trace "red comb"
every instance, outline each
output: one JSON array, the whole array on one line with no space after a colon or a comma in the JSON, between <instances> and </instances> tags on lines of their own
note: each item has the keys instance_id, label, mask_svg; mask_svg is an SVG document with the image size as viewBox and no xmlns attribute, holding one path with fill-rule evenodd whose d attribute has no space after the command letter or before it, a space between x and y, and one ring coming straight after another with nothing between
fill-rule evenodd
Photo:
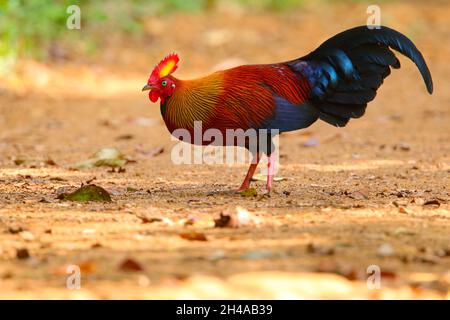
<instances>
[{"instance_id":1,"label":"red comb","mask_svg":"<svg viewBox=\"0 0 450 320\"><path fill-rule=\"evenodd\" d=\"M177 68L177 63L179 62L179 58L177 54L176 53L172 53L168 55L157 64L151 74L150 79L151 82L155 82L162 78L167 76L173 73Z\"/></svg>"}]
</instances>

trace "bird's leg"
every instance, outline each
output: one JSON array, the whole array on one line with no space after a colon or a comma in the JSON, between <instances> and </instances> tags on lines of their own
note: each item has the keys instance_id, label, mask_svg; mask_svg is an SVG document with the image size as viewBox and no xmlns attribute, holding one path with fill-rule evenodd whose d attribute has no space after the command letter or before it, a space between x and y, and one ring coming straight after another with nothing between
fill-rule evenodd
<instances>
[{"instance_id":1,"label":"bird's leg","mask_svg":"<svg viewBox=\"0 0 450 320\"><path fill-rule=\"evenodd\" d=\"M254 158L251 163L245 178L242 184L238 190L237 191L237 192L241 192L246 190L248 189L250 185L250 181L253 176L255 172L261 157L260 153L255 153L257 154L253 157L256 157L256 162Z\"/></svg>"},{"instance_id":2,"label":"bird's leg","mask_svg":"<svg viewBox=\"0 0 450 320\"><path fill-rule=\"evenodd\" d=\"M266 187L268 195L270 193L272 186L274 170L275 162L276 161L274 155L276 153L272 152L269 156L268 154L268 165L267 182Z\"/></svg>"}]
</instances>

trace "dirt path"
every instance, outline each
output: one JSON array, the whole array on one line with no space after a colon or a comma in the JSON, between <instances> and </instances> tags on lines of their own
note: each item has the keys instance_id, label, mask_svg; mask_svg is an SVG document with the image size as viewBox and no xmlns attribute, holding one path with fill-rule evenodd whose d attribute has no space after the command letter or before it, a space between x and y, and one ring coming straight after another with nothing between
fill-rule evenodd
<instances>
[{"instance_id":1,"label":"dirt path","mask_svg":"<svg viewBox=\"0 0 450 320\"><path fill-rule=\"evenodd\" d=\"M270 198L242 197L231 192L241 181L246 170L245 166L174 166L169 158L172 142L159 115L159 109L138 93L146 74L140 79L135 76L141 65L128 74L105 67L106 72L100 74L113 80L104 82L108 94L102 97L100 86L88 89L100 75L96 72L89 85L77 84L80 92L61 93L71 79L52 90L24 94L3 93L0 97L0 222L0 298L331 298L450 298L450 196L449 192L450 150L448 67L449 40L436 13L443 8L432 8L424 13L426 23L416 34L415 40L429 61L436 85L436 95L428 96L417 71L409 61L402 59L403 68L388 79L362 119L352 121L344 130L318 123L304 131L283 135L281 139L281 168L279 174L285 180L275 183L275 191ZM72 170L73 163L89 158L95 151L108 146L118 147L132 162L124 166L125 172L112 172L107 168ZM55 199L62 190L73 190L91 179L111 193L113 202L105 204L79 204ZM213 221L222 213L233 213L241 206L253 219L252 224L238 228L216 228ZM82 271L81 290L66 289L67 265L78 265ZM381 269L381 290L369 290L366 285L367 269L372 264ZM253 31L264 33L266 17L252 17ZM331 35L322 19L318 19L317 39ZM126 82L119 94L111 94L118 78ZM291 35L275 37L273 41L291 44ZM409 21L405 14L396 27L404 31ZM396 18L403 7L391 6L388 11ZM314 11L304 18L309 27L318 13ZM299 47L312 49L310 42L300 39ZM263 182L256 182L257 190L262 192ZM282 26L275 16L272 25ZM232 28L234 20L228 17L228 26ZM419 8L409 12L415 18ZM206 241L191 240L204 236ZM436 31L428 37L427 29Z\"/></svg>"}]
</instances>

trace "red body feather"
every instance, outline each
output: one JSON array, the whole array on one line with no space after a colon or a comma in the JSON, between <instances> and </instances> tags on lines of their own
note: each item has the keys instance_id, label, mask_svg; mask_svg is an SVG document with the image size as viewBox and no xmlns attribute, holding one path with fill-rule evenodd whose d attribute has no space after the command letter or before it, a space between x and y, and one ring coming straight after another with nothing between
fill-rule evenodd
<instances>
[{"instance_id":1,"label":"red body feather","mask_svg":"<svg viewBox=\"0 0 450 320\"><path fill-rule=\"evenodd\" d=\"M298 105L307 99L310 91L309 82L295 73L287 66L283 64L274 64L272 65L254 65L242 66L227 70L214 73L206 77L194 80L183 81L170 76L176 85L176 89L171 97L167 99L161 107L163 118L170 132L180 128L193 130L194 121L201 121L203 131L212 128L222 131L229 129L241 129L246 130L250 128L258 129L267 121L273 117L276 106L274 96L282 97L293 104Z\"/></svg>"}]
</instances>

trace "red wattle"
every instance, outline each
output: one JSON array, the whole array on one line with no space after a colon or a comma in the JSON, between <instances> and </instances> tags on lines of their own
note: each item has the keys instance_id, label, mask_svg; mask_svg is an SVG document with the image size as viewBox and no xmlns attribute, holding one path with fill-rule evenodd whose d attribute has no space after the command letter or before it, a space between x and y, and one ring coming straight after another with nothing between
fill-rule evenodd
<instances>
[{"instance_id":1,"label":"red wattle","mask_svg":"<svg viewBox=\"0 0 450 320\"><path fill-rule=\"evenodd\" d=\"M157 100L158 100L160 96L159 97L159 93L154 90L151 90L149 93L149 99L153 102L157 102Z\"/></svg>"}]
</instances>

